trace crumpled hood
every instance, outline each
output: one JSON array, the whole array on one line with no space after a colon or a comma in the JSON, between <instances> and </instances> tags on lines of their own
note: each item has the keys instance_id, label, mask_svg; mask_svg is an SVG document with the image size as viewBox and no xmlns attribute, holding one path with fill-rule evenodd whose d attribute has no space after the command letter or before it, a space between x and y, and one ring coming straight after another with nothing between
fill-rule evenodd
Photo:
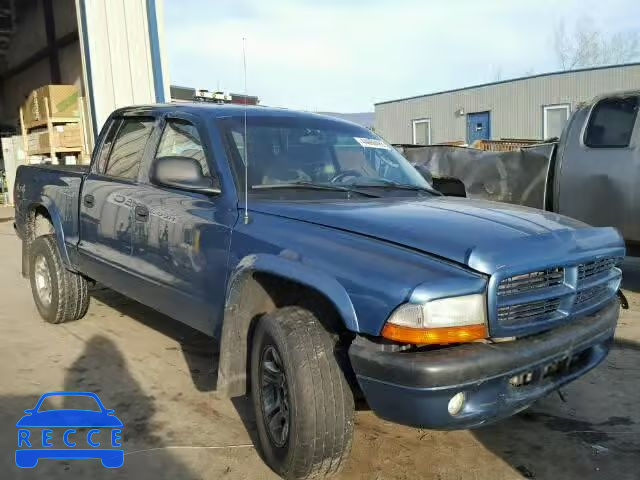
<instances>
[{"instance_id":1,"label":"crumpled hood","mask_svg":"<svg viewBox=\"0 0 640 480\"><path fill-rule=\"evenodd\" d=\"M249 205L251 210L312 223L368 236L448 259L486 273L494 273L502 265L530 261L533 254L541 263L545 257L550 259L608 247L623 247L624 243L614 228L594 228L576 220L552 213L526 207L488 201L446 197L421 199L382 198L375 200L353 201L260 201Z\"/></svg>"}]
</instances>

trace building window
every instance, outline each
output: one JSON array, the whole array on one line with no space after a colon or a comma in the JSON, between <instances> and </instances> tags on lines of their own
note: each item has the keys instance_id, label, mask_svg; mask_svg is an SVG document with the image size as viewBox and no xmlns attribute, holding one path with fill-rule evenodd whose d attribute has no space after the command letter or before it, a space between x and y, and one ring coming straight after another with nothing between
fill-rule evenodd
<instances>
[{"instance_id":1,"label":"building window","mask_svg":"<svg viewBox=\"0 0 640 480\"><path fill-rule=\"evenodd\" d=\"M413 129L413 144L418 145L431 145L431 130L430 126L431 124L430 119L418 119L412 121Z\"/></svg>"},{"instance_id":2,"label":"building window","mask_svg":"<svg viewBox=\"0 0 640 480\"><path fill-rule=\"evenodd\" d=\"M594 148L624 148L629 146L638 110L639 101L637 96L610 98L599 101L593 108L589 120L585 134L584 143L588 146Z\"/></svg>"},{"instance_id":3,"label":"building window","mask_svg":"<svg viewBox=\"0 0 640 480\"><path fill-rule=\"evenodd\" d=\"M565 125L569 117L570 111L570 104L559 104L555 105L543 106L543 139L560 138Z\"/></svg>"}]
</instances>

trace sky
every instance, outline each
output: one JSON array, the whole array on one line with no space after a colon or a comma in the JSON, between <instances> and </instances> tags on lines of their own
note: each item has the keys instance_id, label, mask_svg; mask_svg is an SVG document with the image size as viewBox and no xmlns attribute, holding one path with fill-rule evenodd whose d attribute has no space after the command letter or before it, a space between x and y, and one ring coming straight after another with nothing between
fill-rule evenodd
<instances>
[{"instance_id":1,"label":"sky","mask_svg":"<svg viewBox=\"0 0 640 480\"><path fill-rule=\"evenodd\" d=\"M558 22L564 21L568 28L586 16L605 34L640 28L640 0L483 0L322 0L164 0L165 50L171 84L238 93L244 93L243 56L243 37L246 38L247 92L259 97L262 104L314 111L354 112L372 111L376 102L558 70L553 48L553 31Z\"/></svg>"}]
</instances>

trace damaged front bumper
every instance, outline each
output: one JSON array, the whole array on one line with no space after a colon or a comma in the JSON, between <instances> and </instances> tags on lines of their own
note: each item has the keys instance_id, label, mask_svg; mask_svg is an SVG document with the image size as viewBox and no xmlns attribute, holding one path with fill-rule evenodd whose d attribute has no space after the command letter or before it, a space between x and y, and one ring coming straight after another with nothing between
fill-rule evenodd
<instances>
[{"instance_id":1,"label":"damaged front bumper","mask_svg":"<svg viewBox=\"0 0 640 480\"><path fill-rule=\"evenodd\" d=\"M461 429L479 426L510 416L526 408L537 399L579 377L596 366L606 357L611 345L619 313L619 301L615 299L596 313L573 319L570 323L546 332L512 341L497 343L474 343L442 348L437 350L398 352L382 351L379 346L360 337L350 346L349 355L360 386L369 405L377 415L390 421L412 426L437 429ZM453 395L463 392L464 402L459 412L451 414L448 407Z\"/></svg>"}]
</instances>

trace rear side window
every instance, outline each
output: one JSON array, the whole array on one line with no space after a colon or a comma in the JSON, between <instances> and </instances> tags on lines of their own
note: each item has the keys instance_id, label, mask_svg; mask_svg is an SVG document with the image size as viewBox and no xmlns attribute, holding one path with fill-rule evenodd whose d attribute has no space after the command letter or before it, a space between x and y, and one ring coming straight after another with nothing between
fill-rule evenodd
<instances>
[{"instance_id":1,"label":"rear side window","mask_svg":"<svg viewBox=\"0 0 640 480\"><path fill-rule=\"evenodd\" d=\"M638 97L630 97L612 98L602 100L595 105L591 114L587 128L585 138L585 144L590 147L595 148L621 148L628 147L630 142L638 109Z\"/></svg>"},{"instance_id":2,"label":"rear side window","mask_svg":"<svg viewBox=\"0 0 640 480\"><path fill-rule=\"evenodd\" d=\"M109 123L108 129L103 142L100 148L96 162L96 172L103 173L105 169L107 160L109 155L114 138L120 124L120 120L116 119Z\"/></svg>"},{"instance_id":3,"label":"rear side window","mask_svg":"<svg viewBox=\"0 0 640 480\"><path fill-rule=\"evenodd\" d=\"M111 151L105 172L106 175L127 179L136 179L143 156L146 143L152 131L154 124L154 119L150 118L129 118L123 119L121 126L118 131L114 142Z\"/></svg>"}]
</instances>

